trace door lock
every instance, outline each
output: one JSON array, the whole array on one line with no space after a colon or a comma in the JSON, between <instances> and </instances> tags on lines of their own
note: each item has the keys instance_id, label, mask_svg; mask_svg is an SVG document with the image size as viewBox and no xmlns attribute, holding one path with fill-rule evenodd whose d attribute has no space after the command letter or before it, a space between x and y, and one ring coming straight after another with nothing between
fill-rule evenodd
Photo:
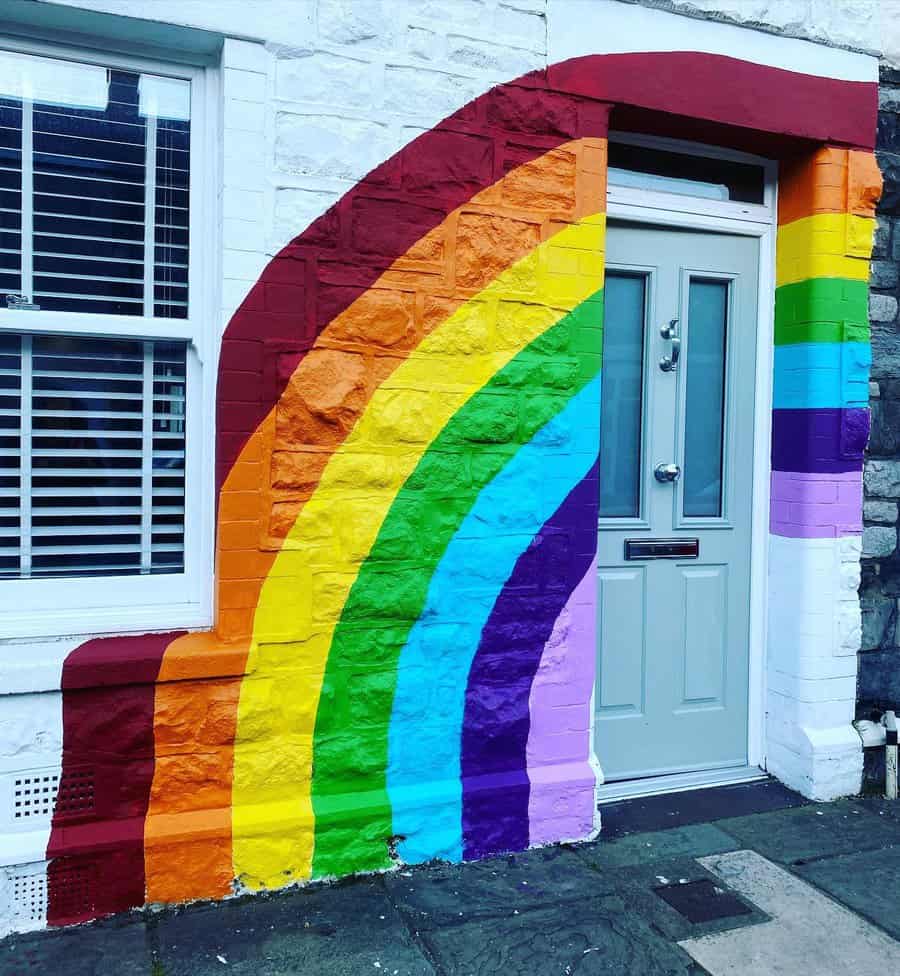
<instances>
[{"instance_id":1,"label":"door lock","mask_svg":"<svg viewBox=\"0 0 900 976\"><path fill-rule=\"evenodd\" d=\"M665 372L675 371L680 357L681 345L681 340L678 334L678 318L673 318L667 326L661 327L660 332L662 338L671 342L671 355L661 358L659 365L661 370Z\"/></svg>"},{"instance_id":2,"label":"door lock","mask_svg":"<svg viewBox=\"0 0 900 976\"><path fill-rule=\"evenodd\" d=\"M681 468L677 464L671 463L659 463L654 470L654 476L659 483L673 483L681 476Z\"/></svg>"}]
</instances>

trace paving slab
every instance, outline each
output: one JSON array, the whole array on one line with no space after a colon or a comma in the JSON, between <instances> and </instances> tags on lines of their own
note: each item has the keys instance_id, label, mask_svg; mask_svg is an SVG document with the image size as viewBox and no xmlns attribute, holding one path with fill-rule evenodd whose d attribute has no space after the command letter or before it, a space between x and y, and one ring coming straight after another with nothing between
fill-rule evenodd
<instances>
[{"instance_id":1,"label":"paving slab","mask_svg":"<svg viewBox=\"0 0 900 976\"><path fill-rule=\"evenodd\" d=\"M770 859L785 864L796 864L817 858L889 847L900 842L900 822L888 817L881 817L852 801L845 800L717 821L716 827L740 841L742 847L750 848Z\"/></svg>"},{"instance_id":2,"label":"paving slab","mask_svg":"<svg viewBox=\"0 0 900 976\"><path fill-rule=\"evenodd\" d=\"M585 861L600 871L628 865L647 864L652 862L680 857L699 857L736 849L741 843L712 824L693 824L687 826L622 836L607 841L602 835L599 841L574 848Z\"/></svg>"},{"instance_id":3,"label":"paving slab","mask_svg":"<svg viewBox=\"0 0 900 976\"><path fill-rule=\"evenodd\" d=\"M385 876L385 885L398 908L408 916L416 928L426 931L444 925L456 925L478 918L506 917L512 914L600 896L616 891L616 878L603 876L594 870L573 849L556 846L465 864L439 864L396 872Z\"/></svg>"},{"instance_id":4,"label":"paving slab","mask_svg":"<svg viewBox=\"0 0 900 976\"><path fill-rule=\"evenodd\" d=\"M34 973L44 976L149 976L152 972L152 959L143 917L126 916L119 918L64 929L10 936L0 942L0 976L27 976Z\"/></svg>"},{"instance_id":5,"label":"paving slab","mask_svg":"<svg viewBox=\"0 0 900 976\"><path fill-rule=\"evenodd\" d=\"M684 825L716 821L722 818L754 814L806 805L809 801L771 778L749 783L707 788L631 799L601 804L602 838L607 840L624 835L665 829Z\"/></svg>"},{"instance_id":6,"label":"paving slab","mask_svg":"<svg viewBox=\"0 0 900 976\"><path fill-rule=\"evenodd\" d=\"M361 973L403 976L433 976L435 969L413 940L402 918L395 912L380 877L333 885L311 887L271 896L258 896L164 912L157 918L155 935L158 943L157 968L151 976L290 976L301 974L320 976L354 976Z\"/></svg>"},{"instance_id":7,"label":"paving slab","mask_svg":"<svg viewBox=\"0 0 900 976\"><path fill-rule=\"evenodd\" d=\"M819 976L845 976L849 973L890 972L900 967L900 945L874 926L785 870L753 851L738 851L702 859L702 865L772 917L772 921L752 928L742 928L683 941L679 944L713 976L795 976L799 973L815 973Z\"/></svg>"},{"instance_id":8,"label":"paving slab","mask_svg":"<svg viewBox=\"0 0 900 976\"><path fill-rule=\"evenodd\" d=\"M900 847L844 855L812 862L793 868L797 873L847 906L881 927L895 938L900 940L900 914L897 907L900 902Z\"/></svg>"},{"instance_id":9,"label":"paving slab","mask_svg":"<svg viewBox=\"0 0 900 976\"><path fill-rule=\"evenodd\" d=\"M700 972L686 953L632 916L624 903L615 898L599 898L591 901L571 902L554 910L543 909L480 919L457 926L430 931L423 936L439 964L447 974L471 976L495 976L500 973L521 976L547 976L551 974L587 976L638 974L642 976L686 976Z\"/></svg>"}]
</instances>

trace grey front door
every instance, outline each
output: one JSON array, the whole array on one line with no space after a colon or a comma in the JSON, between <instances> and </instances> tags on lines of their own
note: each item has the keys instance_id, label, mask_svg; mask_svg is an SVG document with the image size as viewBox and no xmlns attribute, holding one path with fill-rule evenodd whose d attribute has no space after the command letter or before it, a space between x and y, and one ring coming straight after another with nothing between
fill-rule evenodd
<instances>
[{"instance_id":1,"label":"grey front door","mask_svg":"<svg viewBox=\"0 0 900 976\"><path fill-rule=\"evenodd\" d=\"M601 479L598 575L599 607L594 746L606 781L743 765L747 758L749 583L758 260L758 239L727 234L611 224L608 232L605 327L603 344L600 464Z\"/></svg>"}]
</instances>

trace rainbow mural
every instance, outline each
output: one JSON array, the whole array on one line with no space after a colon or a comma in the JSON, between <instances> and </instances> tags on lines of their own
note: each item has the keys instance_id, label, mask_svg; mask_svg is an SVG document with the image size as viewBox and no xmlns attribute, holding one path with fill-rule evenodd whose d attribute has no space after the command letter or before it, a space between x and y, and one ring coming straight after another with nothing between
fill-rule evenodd
<instances>
[{"instance_id":1,"label":"rainbow mural","mask_svg":"<svg viewBox=\"0 0 900 976\"><path fill-rule=\"evenodd\" d=\"M55 817L49 848L49 922L61 924L145 904L205 898L438 858L466 859L594 833L597 768L590 734L596 640L594 578L597 523L607 132L611 110L617 125L758 149L784 159L779 217L772 532L794 538L859 531L861 458L866 428L866 272L878 180L871 153L876 86L801 74L715 55L683 53L580 57L491 90L420 137L371 173L273 259L234 316L222 342L218 394L217 622L215 631L91 640L72 652L63 667L64 778L91 769L98 804L87 818ZM846 502L839 524L817 522L817 504L836 493Z\"/></svg>"}]
</instances>

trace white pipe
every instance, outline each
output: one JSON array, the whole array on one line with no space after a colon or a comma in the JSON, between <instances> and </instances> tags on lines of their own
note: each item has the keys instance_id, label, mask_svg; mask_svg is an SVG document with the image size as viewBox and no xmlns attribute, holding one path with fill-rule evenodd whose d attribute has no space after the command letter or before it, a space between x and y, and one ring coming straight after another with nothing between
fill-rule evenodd
<instances>
[{"instance_id":1,"label":"white pipe","mask_svg":"<svg viewBox=\"0 0 900 976\"><path fill-rule=\"evenodd\" d=\"M897 799L898 793L898 737L896 717L894 710L886 710L884 718L886 737L885 762L886 766L886 786L885 795L887 799L893 800Z\"/></svg>"}]
</instances>

